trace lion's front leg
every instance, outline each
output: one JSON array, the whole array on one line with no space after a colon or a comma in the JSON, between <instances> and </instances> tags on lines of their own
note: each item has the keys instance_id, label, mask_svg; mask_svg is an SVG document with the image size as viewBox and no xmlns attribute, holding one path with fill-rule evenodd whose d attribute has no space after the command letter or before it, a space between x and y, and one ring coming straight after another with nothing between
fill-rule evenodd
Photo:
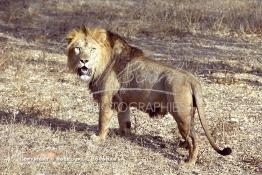
<instances>
[{"instance_id":1,"label":"lion's front leg","mask_svg":"<svg viewBox=\"0 0 262 175\"><path fill-rule=\"evenodd\" d=\"M127 108L123 108L118 111L118 115L119 129L119 134L122 135L126 135L130 133L131 128L130 115L130 111L129 107L125 107Z\"/></svg>"},{"instance_id":2,"label":"lion's front leg","mask_svg":"<svg viewBox=\"0 0 262 175\"><path fill-rule=\"evenodd\" d=\"M104 103L100 104L99 119L99 130L98 135L92 135L91 138L95 143L99 143L104 142L108 134L109 129L109 125L113 114L113 111L111 107L111 102L109 103Z\"/></svg>"}]
</instances>

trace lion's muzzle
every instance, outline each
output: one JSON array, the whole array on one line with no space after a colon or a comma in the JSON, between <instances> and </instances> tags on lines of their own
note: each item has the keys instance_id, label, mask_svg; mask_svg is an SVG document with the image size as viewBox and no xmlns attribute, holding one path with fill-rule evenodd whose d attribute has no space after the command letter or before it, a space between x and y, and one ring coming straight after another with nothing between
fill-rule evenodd
<instances>
[{"instance_id":1,"label":"lion's muzzle","mask_svg":"<svg viewBox=\"0 0 262 175\"><path fill-rule=\"evenodd\" d=\"M80 77L82 80L89 81L91 79L92 75L92 69L90 68L85 67L87 66L83 66L79 68L78 67L77 73Z\"/></svg>"}]
</instances>

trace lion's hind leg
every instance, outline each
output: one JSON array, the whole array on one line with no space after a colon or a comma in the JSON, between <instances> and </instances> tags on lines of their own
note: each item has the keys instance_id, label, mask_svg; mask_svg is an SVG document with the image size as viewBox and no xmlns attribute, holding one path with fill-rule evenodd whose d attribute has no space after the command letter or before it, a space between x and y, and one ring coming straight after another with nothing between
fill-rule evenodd
<instances>
[{"instance_id":1,"label":"lion's hind leg","mask_svg":"<svg viewBox=\"0 0 262 175\"><path fill-rule=\"evenodd\" d=\"M188 162L190 162L191 161L194 165L197 159L198 151L197 135L195 132L194 127L194 116L196 109L196 107L194 107L192 108L191 117L191 124L189 136L191 138L192 144L192 149L190 155L189 153L189 158Z\"/></svg>"},{"instance_id":2,"label":"lion's hind leg","mask_svg":"<svg viewBox=\"0 0 262 175\"><path fill-rule=\"evenodd\" d=\"M186 98L181 95L176 95L176 99L172 102L173 104L172 110L171 111L171 107L169 111L176 121L178 126L179 131L185 141L185 145L186 145L189 151L189 156L185 164L187 166L193 166L195 163L197 159L197 155L198 153L196 135L194 129L193 123L195 110L190 99L191 98ZM184 99L189 99L187 100Z\"/></svg>"},{"instance_id":3,"label":"lion's hind leg","mask_svg":"<svg viewBox=\"0 0 262 175\"><path fill-rule=\"evenodd\" d=\"M119 109L118 114L119 130L119 134L122 135L126 135L130 133L131 131L130 113L130 111L129 107L127 107Z\"/></svg>"}]
</instances>

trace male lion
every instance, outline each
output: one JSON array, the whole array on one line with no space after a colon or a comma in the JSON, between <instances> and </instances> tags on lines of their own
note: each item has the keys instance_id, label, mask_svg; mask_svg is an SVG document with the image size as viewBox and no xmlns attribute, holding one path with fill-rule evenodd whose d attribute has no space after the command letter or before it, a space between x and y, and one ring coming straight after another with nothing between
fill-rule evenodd
<instances>
[{"instance_id":1,"label":"male lion","mask_svg":"<svg viewBox=\"0 0 262 175\"><path fill-rule=\"evenodd\" d=\"M78 74L81 78L87 82L95 100L99 103L100 108L99 117L99 133L91 137L93 141L98 142L105 140L108 133L110 120L115 109L118 114L118 118L120 129L120 133L125 134L130 132L131 124L129 114L129 107L135 107L149 114L150 117L159 116L163 116L169 112L177 122L179 130L189 149L189 154L188 163L193 164L196 162L198 152L196 136L193 126L194 115L197 107L199 116L202 126L211 145L218 153L225 156L231 154L231 148L220 149L215 143L208 129L204 115L204 106L201 87L199 81L191 74L187 72L155 61L145 56L141 50L128 44L125 40L118 35L100 28L91 28L83 27L71 31L67 37L68 44L67 49L69 69Z\"/></svg>"}]
</instances>

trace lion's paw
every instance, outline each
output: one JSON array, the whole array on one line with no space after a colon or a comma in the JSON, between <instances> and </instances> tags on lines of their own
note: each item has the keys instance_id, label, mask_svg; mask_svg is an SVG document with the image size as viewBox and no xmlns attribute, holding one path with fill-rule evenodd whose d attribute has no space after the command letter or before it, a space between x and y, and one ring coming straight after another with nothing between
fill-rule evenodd
<instances>
[{"instance_id":1,"label":"lion's paw","mask_svg":"<svg viewBox=\"0 0 262 175\"><path fill-rule=\"evenodd\" d=\"M101 137L96 135L97 134L94 134L90 136L91 141L96 144L100 144L105 141L105 139Z\"/></svg>"}]
</instances>

